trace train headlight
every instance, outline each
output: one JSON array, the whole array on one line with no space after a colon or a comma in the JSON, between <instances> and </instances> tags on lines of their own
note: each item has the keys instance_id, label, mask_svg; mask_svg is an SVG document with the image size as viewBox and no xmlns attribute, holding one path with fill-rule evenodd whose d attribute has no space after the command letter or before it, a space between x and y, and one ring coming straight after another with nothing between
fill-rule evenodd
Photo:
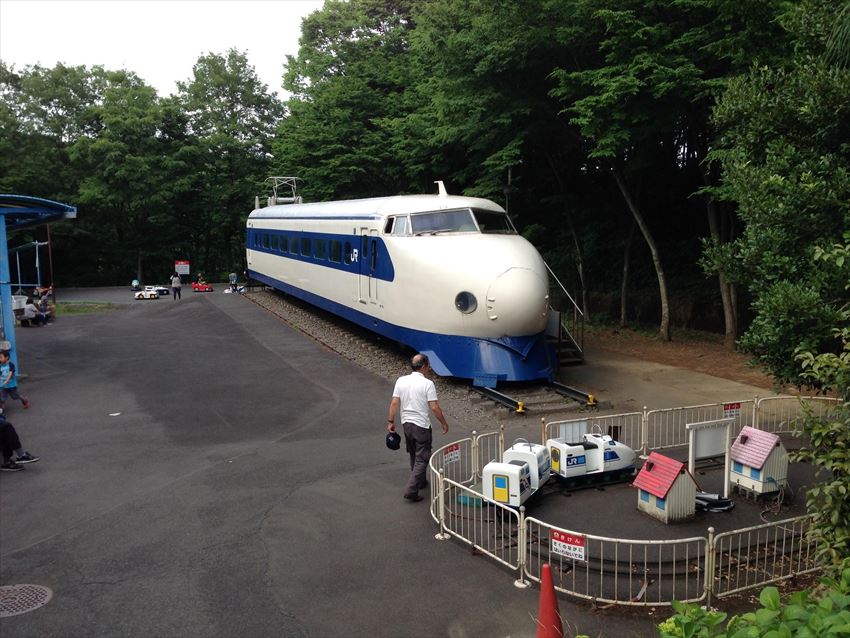
<instances>
[{"instance_id":1,"label":"train headlight","mask_svg":"<svg viewBox=\"0 0 850 638\"><path fill-rule=\"evenodd\" d=\"M469 314L473 312L477 309L477 299L472 293L464 291L459 293L458 294L455 299L455 306L462 314Z\"/></svg>"}]
</instances>

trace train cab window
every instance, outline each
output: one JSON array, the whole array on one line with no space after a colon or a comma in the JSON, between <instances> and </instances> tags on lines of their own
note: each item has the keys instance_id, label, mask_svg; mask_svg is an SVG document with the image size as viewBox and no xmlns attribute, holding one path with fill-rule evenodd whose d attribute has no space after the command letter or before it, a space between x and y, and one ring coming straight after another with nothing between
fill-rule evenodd
<instances>
[{"instance_id":1,"label":"train cab window","mask_svg":"<svg viewBox=\"0 0 850 638\"><path fill-rule=\"evenodd\" d=\"M413 235L434 235L444 233L477 231L471 209L452 210L438 211L411 215L410 220L411 228Z\"/></svg>"},{"instance_id":2,"label":"train cab window","mask_svg":"<svg viewBox=\"0 0 850 638\"><path fill-rule=\"evenodd\" d=\"M352 246L351 242L346 241L344 245L343 258L345 264L348 265L352 264L356 260L352 250Z\"/></svg>"},{"instance_id":3,"label":"train cab window","mask_svg":"<svg viewBox=\"0 0 850 638\"><path fill-rule=\"evenodd\" d=\"M300 252L302 256L312 256L311 246L311 242L310 238L304 237L300 241Z\"/></svg>"},{"instance_id":4,"label":"train cab window","mask_svg":"<svg viewBox=\"0 0 850 638\"><path fill-rule=\"evenodd\" d=\"M329 240L329 258L331 262L340 263L342 260L342 242L337 240Z\"/></svg>"},{"instance_id":5,"label":"train cab window","mask_svg":"<svg viewBox=\"0 0 850 638\"><path fill-rule=\"evenodd\" d=\"M508 214L495 211L475 210L474 215L481 232L487 234L516 234L516 232L507 215Z\"/></svg>"},{"instance_id":6,"label":"train cab window","mask_svg":"<svg viewBox=\"0 0 850 638\"><path fill-rule=\"evenodd\" d=\"M289 246L289 251L291 254L296 255L299 253L299 237L290 237Z\"/></svg>"},{"instance_id":7,"label":"train cab window","mask_svg":"<svg viewBox=\"0 0 850 638\"><path fill-rule=\"evenodd\" d=\"M389 217L385 229L385 233L394 235L395 236L402 236L409 235L409 220L407 216Z\"/></svg>"},{"instance_id":8,"label":"train cab window","mask_svg":"<svg viewBox=\"0 0 850 638\"><path fill-rule=\"evenodd\" d=\"M319 259L327 259L327 241L322 239L316 239L313 246L314 250L314 256Z\"/></svg>"}]
</instances>

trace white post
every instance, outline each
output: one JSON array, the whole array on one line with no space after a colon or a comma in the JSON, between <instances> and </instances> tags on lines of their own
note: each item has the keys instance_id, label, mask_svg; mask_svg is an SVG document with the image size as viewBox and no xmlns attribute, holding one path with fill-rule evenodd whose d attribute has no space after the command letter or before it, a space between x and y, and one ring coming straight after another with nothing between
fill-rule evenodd
<instances>
[{"instance_id":1,"label":"white post","mask_svg":"<svg viewBox=\"0 0 850 638\"><path fill-rule=\"evenodd\" d=\"M444 478L444 470L440 468L438 480L438 501L439 519L440 531L434 536L438 540L447 540L451 537L445 530L445 501Z\"/></svg>"},{"instance_id":2,"label":"white post","mask_svg":"<svg viewBox=\"0 0 850 638\"><path fill-rule=\"evenodd\" d=\"M526 548L525 517L525 506L520 506L519 513L517 538L518 548L518 577L514 582L515 587L520 588L526 588L530 586L530 582L524 578L527 547Z\"/></svg>"},{"instance_id":3,"label":"white post","mask_svg":"<svg viewBox=\"0 0 850 638\"><path fill-rule=\"evenodd\" d=\"M730 422L726 424L725 437L725 452L724 459L725 457L724 468L724 485L723 498L729 498L730 485L731 479L730 480L731 460L731 440L730 442L731 427L732 423Z\"/></svg>"}]
</instances>

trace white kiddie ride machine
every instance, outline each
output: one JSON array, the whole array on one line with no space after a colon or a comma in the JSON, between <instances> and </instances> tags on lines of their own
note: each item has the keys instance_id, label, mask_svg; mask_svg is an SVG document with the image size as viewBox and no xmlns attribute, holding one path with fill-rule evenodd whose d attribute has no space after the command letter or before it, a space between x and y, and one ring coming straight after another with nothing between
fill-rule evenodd
<instances>
[{"instance_id":1,"label":"white kiddie ride machine","mask_svg":"<svg viewBox=\"0 0 850 638\"><path fill-rule=\"evenodd\" d=\"M520 439L510 448L505 451L501 462L494 461L484 466L482 491L486 498L514 507L522 505L542 487L553 475L564 480L584 479L606 481L633 475L636 453L629 447L600 432L582 434L580 443L568 443L565 438L548 439L546 445L532 444Z\"/></svg>"}]
</instances>

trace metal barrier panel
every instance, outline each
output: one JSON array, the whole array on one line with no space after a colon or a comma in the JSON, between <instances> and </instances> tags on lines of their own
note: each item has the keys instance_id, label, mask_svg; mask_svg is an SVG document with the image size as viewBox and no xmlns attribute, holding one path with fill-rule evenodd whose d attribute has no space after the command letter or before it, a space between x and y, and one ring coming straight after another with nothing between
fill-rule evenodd
<instances>
[{"instance_id":1,"label":"metal barrier panel","mask_svg":"<svg viewBox=\"0 0 850 638\"><path fill-rule=\"evenodd\" d=\"M463 484L471 484L475 477L475 471L473 465L473 456L474 442L472 438L465 438L443 446L432 452L428 470L428 479L430 486L430 510L432 518L438 522L437 504L440 476L440 471L444 471L444 477Z\"/></svg>"},{"instance_id":2,"label":"metal barrier panel","mask_svg":"<svg viewBox=\"0 0 850 638\"><path fill-rule=\"evenodd\" d=\"M501 563L513 569L517 569L520 563L519 522L519 513L511 508L487 499L481 493L446 478L443 482L445 508L444 529L448 533Z\"/></svg>"},{"instance_id":3,"label":"metal barrier panel","mask_svg":"<svg viewBox=\"0 0 850 638\"><path fill-rule=\"evenodd\" d=\"M753 425L754 417L753 411L754 399L724 403L718 403L647 411L647 450L655 450L688 445L688 432L685 426L689 423L696 423L732 417L736 419L731 429L732 436L736 436L742 427L748 425Z\"/></svg>"},{"instance_id":4,"label":"metal barrier panel","mask_svg":"<svg viewBox=\"0 0 850 638\"><path fill-rule=\"evenodd\" d=\"M812 415L817 418L823 418L831 408L839 405L840 400L836 398L822 397L766 397L758 400L756 404L757 424L758 429L774 433L792 433L801 426L800 419L805 415L805 409L810 410Z\"/></svg>"},{"instance_id":5,"label":"metal barrier panel","mask_svg":"<svg viewBox=\"0 0 850 638\"><path fill-rule=\"evenodd\" d=\"M798 575L818 571L821 567L816 563L817 543L808 540L806 533L811 516L802 516L785 520L718 534L713 538L714 564L712 591L713 595L721 597L745 590L762 586Z\"/></svg>"},{"instance_id":6,"label":"metal barrier panel","mask_svg":"<svg viewBox=\"0 0 850 638\"><path fill-rule=\"evenodd\" d=\"M602 603L637 606L657 606L670 605L670 601L697 602L706 598L705 583L707 538L700 537L663 541L616 539L579 533L552 526L530 516L526 521L527 552L525 557L526 573L529 579L539 582L542 564L550 563L555 588L564 593Z\"/></svg>"},{"instance_id":7,"label":"metal barrier panel","mask_svg":"<svg viewBox=\"0 0 850 638\"><path fill-rule=\"evenodd\" d=\"M553 421L546 424L545 431L545 439L560 438L562 430L570 430L583 424L587 425L586 431L591 432L595 428L600 428L602 433L610 435L615 440L627 445L638 453L642 448L642 427L643 413L638 412L610 415L592 416L576 419ZM572 443L579 441L577 437Z\"/></svg>"},{"instance_id":8,"label":"metal barrier panel","mask_svg":"<svg viewBox=\"0 0 850 638\"><path fill-rule=\"evenodd\" d=\"M477 451L477 466L473 469L475 470L476 482L483 476L483 468L492 461L501 461L503 454L501 432L496 431L482 434L475 437Z\"/></svg>"}]
</instances>

